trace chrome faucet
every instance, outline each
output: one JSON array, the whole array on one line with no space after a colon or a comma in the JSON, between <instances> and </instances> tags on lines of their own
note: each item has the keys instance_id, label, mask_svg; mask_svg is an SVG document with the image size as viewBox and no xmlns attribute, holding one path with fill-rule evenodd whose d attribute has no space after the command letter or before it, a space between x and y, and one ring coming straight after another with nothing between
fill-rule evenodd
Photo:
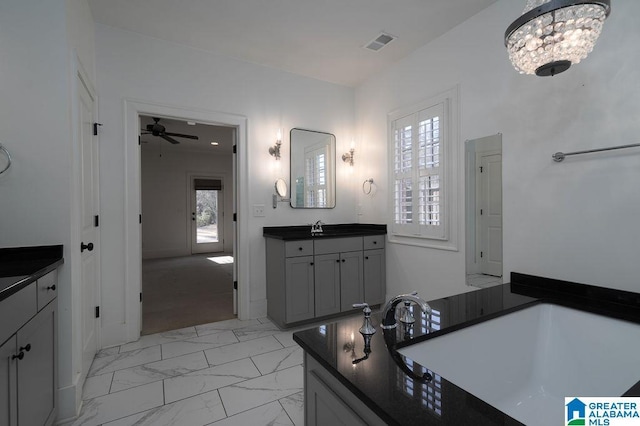
<instances>
[{"instance_id":1,"label":"chrome faucet","mask_svg":"<svg viewBox=\"0 0 640 426\"><path fill-rule=\"evenodd\" d=\"M395 317L395 309L398 304L402 302L412 302L419 306L424 313L431 314L432 310L428 303L422 299L415 293L409 294L401 294L391 299L386 305L382 313L382 317L381 328L386 329L392 329L397 327L397 323Z\"/></svg>"},{"instance_id":2,"label":"chrome faucet","mask_svg":"<svg viewBox=\"0 0 640 426\"><path fill-rule=\"evenodd\" d=\"M320 220L319 219L316 223L311 226L311 234L321 233L323 232L322 225L324 225L324 223Z\"/></svg>"}]
</instances>

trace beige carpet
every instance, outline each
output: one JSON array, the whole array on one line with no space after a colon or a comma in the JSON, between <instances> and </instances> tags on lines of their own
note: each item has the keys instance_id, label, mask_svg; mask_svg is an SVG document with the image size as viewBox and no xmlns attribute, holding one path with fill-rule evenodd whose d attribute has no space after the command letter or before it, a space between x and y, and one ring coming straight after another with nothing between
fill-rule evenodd
<instances>
[{"instance_id":1,"label":"beige carpet","mask_svg":"<svg viewBox=\"0 0 640 426\"><path fill-rule=\"evenodd\" d=\"M233 263L219 264L208 259L231 255L217 253L174 258L143 260L142 265L142 288L143 294L141 335L150 334L234 318L233 309Z\"/></svg>"}]
</instances>

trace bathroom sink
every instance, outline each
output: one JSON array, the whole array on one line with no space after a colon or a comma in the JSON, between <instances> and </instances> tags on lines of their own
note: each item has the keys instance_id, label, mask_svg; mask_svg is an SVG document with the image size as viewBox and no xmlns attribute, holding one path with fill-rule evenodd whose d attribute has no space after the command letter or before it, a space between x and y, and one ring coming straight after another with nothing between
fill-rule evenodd
<instances>
[{"instance_id":1,"label":"bathroom sink","mask_svg":"<svg viewBox=\"0 0 640 426\"><path fill-rule=\"evenodd\" d=\"M526 425L540 425L563 424L564 414L564 396L620 396L640 380L638 357L640 350L640 325L551 304L538 304L506 315L479 323L402 348L397 351Z\"/></svg>"}]
</instances>

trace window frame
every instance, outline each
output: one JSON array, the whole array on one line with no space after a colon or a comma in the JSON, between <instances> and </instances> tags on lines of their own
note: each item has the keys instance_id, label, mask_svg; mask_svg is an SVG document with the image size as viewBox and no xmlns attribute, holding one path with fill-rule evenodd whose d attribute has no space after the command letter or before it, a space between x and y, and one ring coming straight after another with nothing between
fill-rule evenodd
<instances>
[{"instance_id":1,"label":"window frame","mask_svg":"<svg viewBox=\"0 0 640 426\"><path fill-rule=\"evenodd\" d=\"M458 187L459 139L458 86L429 98L417 104L395 110L388 114L388 171L389 191L388 204L389 210L388 219L388 242L457 251L458 247L458 200L460 191ZM412 150L419 150L418 125L425 117L431 115L424 112L435 112L434 108L441 108L439 143L439 162L437 171L433 168L416 168L419 153L412 156L411 171L404 173L405 177L411 175L413 210L412 208L412 223L396 223L396 146L395 133L396 125L412 124ZM418 201L420 178L435 175L439 176L439 225L418 224L419 206Z\"/></svg>"}]
</instances>

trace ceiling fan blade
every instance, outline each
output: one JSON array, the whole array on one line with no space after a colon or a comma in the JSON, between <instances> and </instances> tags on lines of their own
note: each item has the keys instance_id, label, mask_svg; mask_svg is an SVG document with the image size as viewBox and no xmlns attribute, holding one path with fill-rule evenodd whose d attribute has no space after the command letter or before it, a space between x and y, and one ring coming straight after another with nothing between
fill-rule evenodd
<instances>
[{"instance_id":1,"label":"ceiling fan blade","mask_svg":"<svg viewBox=\"0 0 640 426\"><path fill-rule=\"evenodd\" d=\"M196 140L200 139L199 138L198 136L192 135L182 134L178 133L166 132L163 134L170 136L180 137L185 138Z\"/></svg>"},{"instance_id":2,"label":"ceiling fan blade","mask_svg":"<svg viewBox=\"0 0 640 426\"><path fill-rule=\"evenodd\" d=\"M158 135L162 138L173 144L179 144L180 142L170 137L165 134L161 134L163 135Z\"/></svg>"},{"instance_id":3,"label":"ceiling fan blade","mask_svg":"<svg viewBox=\"0 0 640 426\"><path fill-rule=\"evenodd\" d=\"M154 124L147 124L146 126L146 130L151 132L152 131L153 131Z\"/></svg>"}]
</instances>

